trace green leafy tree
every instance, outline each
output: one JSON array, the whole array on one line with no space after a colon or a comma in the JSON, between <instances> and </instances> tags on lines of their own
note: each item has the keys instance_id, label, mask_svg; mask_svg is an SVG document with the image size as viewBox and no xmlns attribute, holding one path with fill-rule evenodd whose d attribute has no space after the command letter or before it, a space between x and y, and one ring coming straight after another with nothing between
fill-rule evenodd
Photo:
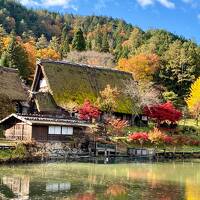
<instances>
[{"instance_id":1,"label":"green leafy tree","mask_svg":"<svg viewBox=\"0 0 200 200\"><path fill-rule=\"evenodd\" d=\"M177 94L176 94L172 91L168 92L167 90L167 92L163 92L162 94L163 98L165 101L166 102L170 101L171 103L172 101L173 105L175 105L177 107L179 103L179 99Z\"/></svg>"},{"instance_id":2,"label":"green leafy tree","mask_svg":"<svg viewBox=\"0 0 200 200\"><path fill-rule=\"evenodd\" d=\"M60 48L59 43L59 39L55 36L54 35L50 41L49 47L54 50L58 52L59 50L59 46Z\"/></svg>"},{"instance_id":3,"label":"green leafy tree","mask_svg":"<svg viewBox=\"0 0 200 200\"><path fill-rule=\"evenodd\" d=\"M43 33L39 39L38 37L38 41L36 43L36 48L39 49L43 49L48 47L48 42L45 36L44 35Z\"/></svg>"},{"instance_id":4,"label":"green leafy tree","mask_svg":"<svg viewBox=\"0 0 200 200\"><path fill-rule=\"evenodd\" d=\"M84 36L82 31L80 28L75 32L74 37L72 43L72 48L73 50L82 51L86 50L86 44Z\"/></svg>"},{"instance_id":5,"label":"green leafy tree","mask_svg":"<svg viewBox=\"0 0 200 200\"><path fill-rule=\"evenodd\" d=\"M182 43L181 41L177 40L170 45L169 44L169 48L165 53L163 57L163 64L159 73L159 77L158 81L162 83L166 86L169 91L172 91L178 95L183 97L187 95L191 84L195 79L198 75L200 70L200 62L198 49L196 45L192 42L186 42Z\"/></svg>"}]
</instances>

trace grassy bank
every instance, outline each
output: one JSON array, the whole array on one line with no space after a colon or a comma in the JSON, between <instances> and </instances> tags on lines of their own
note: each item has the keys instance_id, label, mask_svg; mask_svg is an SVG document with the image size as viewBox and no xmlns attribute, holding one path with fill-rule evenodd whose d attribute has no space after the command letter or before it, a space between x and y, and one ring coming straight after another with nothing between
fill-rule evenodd
<instances>
[{"instance_id":1,"label":"grassy bank","mask_svg":"<svg viewBox=\"0 0 200 200\"><path fill-rule=\"evenodd\" d=\"M6 160L11 158L13 153L13 150L0 150L0 160Z\"/></svg>"}]
</instances>

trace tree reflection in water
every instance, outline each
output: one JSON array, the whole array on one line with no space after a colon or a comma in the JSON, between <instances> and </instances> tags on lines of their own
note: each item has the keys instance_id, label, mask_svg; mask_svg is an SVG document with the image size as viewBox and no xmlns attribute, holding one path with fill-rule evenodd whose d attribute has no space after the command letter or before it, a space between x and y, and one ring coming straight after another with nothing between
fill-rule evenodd
<instances>
[{"instance_id":1,"label":"tree reflection in water","mask_svg":"<svg viewBox=\"0 0 200 200\"><path fill-rule=\"evenodd\" d=\"M200 163L192 163L194 164L189 163L172 163L134 164L136 163L128 164L105 165L83 164L76 163L66 164L59 164L27 165L12 167L0 167L0 199L18 199L29 200L39 199L74 200L102 200L106 199L115 200L127 200L131 199L142 200L200 200Z\"/></svg>"}]
</instances>

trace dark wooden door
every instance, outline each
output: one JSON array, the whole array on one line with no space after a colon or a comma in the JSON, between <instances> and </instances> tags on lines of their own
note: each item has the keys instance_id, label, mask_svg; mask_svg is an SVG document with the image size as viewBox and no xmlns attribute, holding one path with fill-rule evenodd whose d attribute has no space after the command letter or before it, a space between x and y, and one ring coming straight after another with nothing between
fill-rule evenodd
<instances>
[{"instance_id":1,"label":"dark wooden door","mask_svg":"<svg viewBox=\"0 0 200 200\"><path fill-rule=\"evenodd\" d=\"M48 140L48 127L46 126L33 126L33 136L32 134L33 139L40 141L44 141Z\"/></svg>"}]
</instances>

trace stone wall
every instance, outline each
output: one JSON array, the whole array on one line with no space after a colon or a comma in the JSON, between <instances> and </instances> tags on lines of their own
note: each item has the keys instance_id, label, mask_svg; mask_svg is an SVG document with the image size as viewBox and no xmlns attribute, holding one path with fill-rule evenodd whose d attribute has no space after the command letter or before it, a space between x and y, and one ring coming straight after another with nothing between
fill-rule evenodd
<instances>
[{"instance_id":1,"label":"stone wall","mask_svg":"<svg viewBox=\"0 0 200 200\"><path fill-rule=\"evenodd\" d=\"M61 158L74 157L78 156L78 155L83 153L80 148L74 148L71 143L57 142L44 142L46 143L39 142L35 142L35 143L31 145L27 145L27 150L29 153L30 154L36 156L41 155L42 157L49 158Z\"/></svg>"}]
</instances>

